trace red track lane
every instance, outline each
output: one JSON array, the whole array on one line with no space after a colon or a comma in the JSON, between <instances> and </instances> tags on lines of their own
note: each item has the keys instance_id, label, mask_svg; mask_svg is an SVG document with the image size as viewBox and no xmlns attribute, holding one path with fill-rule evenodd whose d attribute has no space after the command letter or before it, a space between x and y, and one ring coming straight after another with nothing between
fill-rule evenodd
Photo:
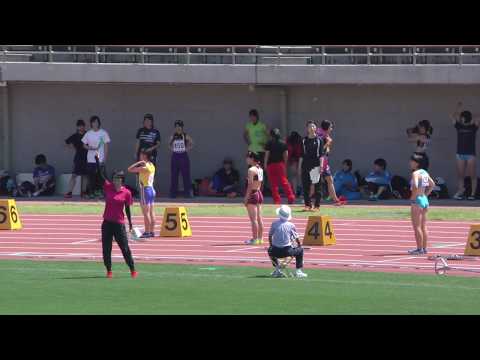
<instances>
[{"instance_id":1,"label":"red track lane","mask_svg":"<svg viewBox=\"0 0 480 360\"><path fill-rule=\"evenodd\" d=\"M333 220L333 227L337 240L337 245L325 247L310 247L305 252L305 267L344 269L363 271L401 272L434 274L434 263L425 256L409 256L406 251L416 246L409 220ZM266 253L266 246L245 246L242 241L250 237L250 226L247 218L235 217L190 217L193 236L189 238L157 238L142 242L131 242L130 246L137 262L177 263L249 265L272 267ZM24 227L21 231L0 231L0 258L8 259L66 260L64 261L87 260L101 261L101 246L99 235L101 220L98 215L23 215L22 220ZM430 237L430 254L463 254L470 223L446 221L431 221L429 225ZM459 268L476 270L479 274L454 270L449 271L449 274L476 276L480 275L480 263L474 258L461 261L450 261L449 265ZM305 233L306 219L296 219L295 223L300 234ZM121 252L114 245L113 258L115 262L122 262ZM265 233L267 233L274 218L265 218ZM134 218L134 225L142 227L142 216ZM161 224L160 216L157 224Z\"/></svg>"}]
</instances>

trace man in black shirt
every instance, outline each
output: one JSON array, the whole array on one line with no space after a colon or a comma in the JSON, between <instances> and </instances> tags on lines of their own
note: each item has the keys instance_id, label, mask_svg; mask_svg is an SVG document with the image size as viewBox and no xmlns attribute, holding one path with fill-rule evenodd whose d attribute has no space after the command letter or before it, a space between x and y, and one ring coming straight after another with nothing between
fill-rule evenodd
<instances>
[{"instance_id":1,"label":"man in black shirt","mask_svg":"<svg viewBox=\"0 0 480 360\"><path fill-rule=\"evenodd\" d=\"M154 120L152 114L144 114L143 127L138 130L136 136L137 141L136 144L136 151L135 156L137 161L140 161L140 151L144 150L151 153L151 162L156 166L157 149L160 145L161 140L160 133L157 129L154 128ZM156 189L157 194L160 192Z\"/></svg>"},{"instance_id":2,"label":"man in black shirt","mask_svg":"<svg viewBox=\"0 0 480 360\"><path fill-rule=\"evenodd\" d=\"M303 139L301 155L299 162L299 171L301 174L303 190L304 194L305 210L308 211L318 210L320 206L321 194L320 181L315 182L314 187L314 193L315 203L313 209L310 194L310 188L312 181L310 173L313 169L317 168L319 172L318 177L320 176L320 158L323 154L324 150L324 145L323 141L316 133L316 124L312 121L307 121L307 131L308 135Z\"/></svg>"},{"instance_id":3,"label":"man in black shirt","mask_svg":"<svg viewBox=\"0 0 480 360\"><path fill-rule=\"evenodd\" d=\"M157 149L160 145L161 138L158 130L154 128L153 115L149 114L145 114L143 124L144 126L137 131L136 140L137 138L136 149L136 153L135 155L139 162L139 155L141 150L145 150L151 153L151 159L152 163L156 164Z\"/></svg>"},{"instance_id":4,"label":"man in black shirt","mask_svg":"<svg viewBox=\"0 0 480 360\"><path fill-rule=\"evenodd\" d=\"M70 180L68 192L63 196L66 198L72 198L72 193L75 186L77 177L82 177L88 175L87 168L87 152L89 151L84 148L82 141L81 141L86 131L85 124L84 120L80 119L76 122L77 132L64 141L68 146L75 150L74 163L71 180ZM82 193L83 191L83 186L85 182L81 181L82 185Z\"/></svg>"},{"instance_id":5,"label":"man in black shirt","mask_svg":"<svg viewBox=\"0 0 480 360\"><path fill-rule=\"evenodd\" d=\"M479 121L474 119L470 111L461 111L462 103L459 101L455 112L451 116L455 128L457 132L457 152L456 156L457 162L458 186L458 190L454 197L455 199L460 200L466 197L469 200L475 200L475 196L477 187L476 158L476 137L479 126ZM471 180L471 194L465 194L465 188L464 183L465 175L469 176Z\"/></svg>"}]
</instances>

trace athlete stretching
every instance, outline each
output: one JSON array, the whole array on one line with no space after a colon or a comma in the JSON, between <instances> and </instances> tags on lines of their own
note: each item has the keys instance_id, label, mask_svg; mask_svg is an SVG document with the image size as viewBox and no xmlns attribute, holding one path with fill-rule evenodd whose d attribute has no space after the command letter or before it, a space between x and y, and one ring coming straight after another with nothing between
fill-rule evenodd
<instances>
[{"instance_id":1,"label":"athlete stretching","mask_svg":"<svg viewBox=\"0 0 480 360\"><path fill-rule=\"evenodd\" d=\"M128 169L128 172L139 174L140 192L140 202L144 219L145 231L141 238L149 238L154 237L155 220L154 207L154 202L156 194L153 186L155 174L155 166L151 160L151 153L145 150L141 150L139 155L140 161L131 165Z\"/></svg>"}]
</instances>

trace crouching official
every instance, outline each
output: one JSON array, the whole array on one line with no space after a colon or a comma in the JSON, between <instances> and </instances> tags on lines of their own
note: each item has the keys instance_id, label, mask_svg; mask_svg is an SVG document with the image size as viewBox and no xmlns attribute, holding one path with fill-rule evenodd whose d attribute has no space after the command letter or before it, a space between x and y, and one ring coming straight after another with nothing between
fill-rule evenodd
<instances>
[{"instance_id":1,"label":"crouching official","mask_svg":"<svg viewBox=\"0 0 480 360\"><path fill-rule=\"evenodd\" d=\"M281 270L279 260L280 258L295 257L296 261L296 277L303 278L308 276L302 271L303 265L303 249L299 241L299 237L294 224L289 221L292 219L290 207L284 205L275 210L280 219L272 223L269 235L269 240L270 246L268 250L268 254L275 269L271 276L277 278L286 276Z\"/></svg>"}]
</instances>

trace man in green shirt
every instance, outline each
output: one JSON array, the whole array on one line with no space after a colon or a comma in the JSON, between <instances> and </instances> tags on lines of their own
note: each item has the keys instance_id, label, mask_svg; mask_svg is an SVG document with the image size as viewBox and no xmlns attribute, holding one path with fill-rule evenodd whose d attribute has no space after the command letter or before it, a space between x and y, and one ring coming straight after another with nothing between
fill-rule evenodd
<instances>
[{"instance_id":1,"label":"man in green shirt","mask_svg":"<svg viewBox=\"0 0 480 360\"><path fill-rule=\"evenodd\" d=\"M268 129L265 123L259 121L259 117L257 109L252 109L249 113L249 117L250 121L246 125L244 133L244 139L248 146L248 151L254 152L258 154L260 159L260 163L263 167L265 156L265 147L269 139ZM266 171L264 171L264 181L262 186L265 196L270 194L267 184L268 184Z\"/></svg>"},{"instance_id":2,"label":"man in green shirt","mask_svg":"<svg viewBox=\"0 0 480 360\"><path fill-rule=\"evenodd\" d=\"M244 138L248 146L248 150L254 152L258 154L263 158L265 153L265 146L268 140L268 129L265 123L259 121L258 111L256 109L252 109L249 113L250 120L245 127ZM263 165L263 159L262 162Z\"/></svg>"}]
</instances>

